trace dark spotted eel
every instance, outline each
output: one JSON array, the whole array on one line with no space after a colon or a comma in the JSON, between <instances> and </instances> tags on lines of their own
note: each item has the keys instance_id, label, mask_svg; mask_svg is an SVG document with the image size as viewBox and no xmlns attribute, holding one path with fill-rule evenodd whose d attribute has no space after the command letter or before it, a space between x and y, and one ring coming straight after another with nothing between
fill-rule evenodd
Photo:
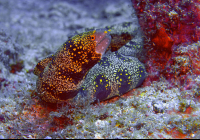
<instances>
[{"instance_id":1,"label":"dark spotted eel","mask_svg":"<svg viewBox=\"0 0 200 140\"><path fill-rule=\"evenodd\" d=\"M143 46L143 42L140 30L132 23L125 23L111 26L100 29L92 28L83 30L78 32L61 46L61 48L54 54L38 62L34 70L34 74L38 76L36 87L40 97L47 102L55 103L67 101L73 103L86 101L92 102L101 101L115 96L119 96L141 85L146 76L146 71L144 66L137 58L141 51Z\"/></svg>"}]
</instances>

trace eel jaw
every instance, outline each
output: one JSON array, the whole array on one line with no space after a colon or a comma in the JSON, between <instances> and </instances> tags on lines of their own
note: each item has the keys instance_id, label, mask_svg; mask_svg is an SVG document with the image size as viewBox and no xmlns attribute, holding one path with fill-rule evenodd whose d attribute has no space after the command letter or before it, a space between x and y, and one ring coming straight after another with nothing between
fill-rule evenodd
<instances>
[{"instance_id":1,"label":"eel jaw","mask_svg":"<svg viewBox=\"0 0 200 140\"><path fill-rule=\"evenodd\" d=\"M96 49L95 47L96 53L100 53L102 57L103 55L110 44L111 42L111 37L109 33L106 29L98 29L97 31L96 29L95 37L96 35L95 39L96 43Z\"/></svg>"}]
</instances>

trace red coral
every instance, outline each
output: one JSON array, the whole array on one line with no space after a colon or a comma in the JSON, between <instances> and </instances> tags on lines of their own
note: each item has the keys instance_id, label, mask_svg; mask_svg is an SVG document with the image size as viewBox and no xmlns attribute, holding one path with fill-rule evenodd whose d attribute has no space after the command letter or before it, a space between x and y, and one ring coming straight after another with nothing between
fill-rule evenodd
<instances>
[{"instance_id":1,"label":"red coral","mask_svg":"<svg viewBox=\"0 0 200 140\"><path fill-rule=\"evenodd\" d=\"M187 73L192 72L196 74L200 74L200 62L198 56L192 56L193 54L192 49L184 55L189 55L189 60L191 65L181 65L174 61L173 59L180 55L184 54L176 54L175 52L180 46L184 45L188 45L197 42L200 38L200 9L199 7L200 1L196 0L191 1L177 0L144 0L132 0L133 7L135 8L140 24L146 38L144 48L146 51L146 59L144 63L148 64L147 65L147 71L151 77L149 79L153 79L155 80L163 74L167 79L175 79L185 75L190 75ZM175 73L174 71L175 65L179 67Z\"/></svg>"},{"instance_id":2,"label":"red coral","mask_svg":"<svg viewBox=\"0 0 200 140\"><path fill-rule=\"evenodd\" d=\"M167 52L171 53L171 48L173 44L173 40L172 39L166 32L165 28L161 25L160 24L160 29L159 27L155 34L153 38L152 36L153 45L157 47L156 49L160 51L163 51L164 48L164 51L169 51Z\"/></svg>"}]
</instances>

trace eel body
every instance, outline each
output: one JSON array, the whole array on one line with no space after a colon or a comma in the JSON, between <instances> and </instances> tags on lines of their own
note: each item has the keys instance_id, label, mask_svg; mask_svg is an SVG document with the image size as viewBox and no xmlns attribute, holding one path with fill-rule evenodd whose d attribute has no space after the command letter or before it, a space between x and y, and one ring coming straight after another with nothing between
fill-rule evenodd
<instances>
[{"instance_id":1,"label":"eel body","mask_svg":"<svg viewBox=\"0 0 200 140\"><path fill-rule=\"evenodd\" d=\"M111 26L100 29L91 28L78 32L66 42L63 45L55 54L40 61L36 66L34 72L38 76L37 85L37 90L42 99L48 102L54 103L66 101L71 103L86 102L86 101L91 102L101 101L115 96L119 96L141 85L147 74L144 66L137 58L141 51L143 46L143 42L140 30L132 23L125 23Z\"/></svg>"},{"instance_id":2,"label":"eel body","mask_svg":"<svg viewBox=\"0 0 200 140\"><path fill-rule=\"evenodd\" d=\"M76 96L84 80L84 77L88 71L90 69L99 61L109 45L111 40L111 37L107 31L99 29L100 30L95 30L87 32L82 33L74 36L64 43L61 47L55 54L48 57L40 61L36 66L34 70L34 74L38 76L38 79L36 84L37 88L37 91L43 100L53 103L69 100Z\"/></svg>"}]
</instances>

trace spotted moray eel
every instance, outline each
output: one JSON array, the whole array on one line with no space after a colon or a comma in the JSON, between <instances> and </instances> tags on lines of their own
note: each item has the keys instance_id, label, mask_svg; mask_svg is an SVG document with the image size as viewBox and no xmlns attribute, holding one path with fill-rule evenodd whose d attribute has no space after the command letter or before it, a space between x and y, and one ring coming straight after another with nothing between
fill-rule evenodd
<instances>
[{"instance_id":1,"label":"spotted moray eel","mask_svg":"<svg viewBox=\"0 0 200 140\"><path fill-rule=\"evenodd\" d=\"M38 62L34 70L34 74L38 76L36 87L40 97L47 102L55 103L68 101L72 103L85 102L87 101L91 103L108 99L114 96L119 96L141 85L147 74L144 66L137 58L141 51L143 46L143 42L140 30L132 23L125 23L121 24L115 25L99 29L93 28L81 30L79 31L61 46L61 48L54 54Z\"/></svg>"}]
</instances>

